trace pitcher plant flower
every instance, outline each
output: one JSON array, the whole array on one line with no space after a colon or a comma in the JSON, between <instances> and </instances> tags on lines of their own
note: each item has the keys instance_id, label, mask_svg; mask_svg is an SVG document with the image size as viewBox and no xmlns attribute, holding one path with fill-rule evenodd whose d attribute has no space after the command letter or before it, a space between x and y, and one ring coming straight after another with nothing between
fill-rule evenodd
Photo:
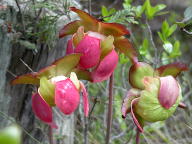
<instances>
[{"instance_id":1,"label":"pitcher plant flower","mask_svg":"<svg viewBox=\"0 0 192 144\"><path fill-rule=\"evenodd\" d=\"M128 30L123 25L115 23L106 23L99 20L91 16L87 13L74 7L71 7L70 10L78 14L80 20L73 21L65 26L60 30L59 37L61 38L67 35L71 35L72 33L72 38L68 42L67 51L66 49L66 54L75 53L81 53L82 55L80 59L79 68L89 70L91 73L92 82L100 82L104 80L108 79L113 72L118 62L118 56L117 52L123 53L130 58L132 62L137 59L136 55L137 55L135 50L129 41L125 36L130 34Z\"/></svg>"},{"instance_id":2,"label":"pitcher plant flower","mask_svg":"<svg viewBox=\"0 0 192 144\"><path fill-rule=\"evenodd\" d=\"M162 66L154 70L149 64L142 62L136 62L130 67L129 74L129 81L132 88L128 91L126 96L123 101L122 106L122 118L126 118L127 114L130 113L137 128L139 132L143 132L143 128L146 122L154 122L166 120L168 118L173 114L178 106L184 107L182 106L184 105L180 103L182 99L182 93L181 88L176 78L179 73L188 69L186 65L181 63L174 63Z\"/></svg>"},{"instance_id":3,"label":"pitcher plant flower","mask_svg":"<svg viewBox=\"0 0 192 144\"><path fill-rule=\"evenodd\" d=\"M75 68L79 62L81 54L70 54L72 55L68 55L63 58L56 61L50 66L47 67L43 69L38 72L34 72L29 74L22 75L18 77L12 81L12 84L33 84L38 86L37 92L33 93L32 96L32 108L35 114L39 119L48 124L54 128L57 128L56 124L54 123L52 113L52 108L50 107L56 106L62 112L66 115L69 115L74 112L77 108L80 102L80 92L82 92L83 98L84 115L87 117L89 112L89 108L88 95L85 88L84 84L80 81L79 81L75 72L76 68Z\"/></svg>"}]
</instances>

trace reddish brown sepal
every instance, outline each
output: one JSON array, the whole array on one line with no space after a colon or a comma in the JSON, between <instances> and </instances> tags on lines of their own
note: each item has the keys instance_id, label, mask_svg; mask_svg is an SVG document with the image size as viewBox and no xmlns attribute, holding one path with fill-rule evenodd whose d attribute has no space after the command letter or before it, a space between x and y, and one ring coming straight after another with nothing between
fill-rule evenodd
<instances>
[{"instance_id":1,"label":"reddish brown sepal","mask_svg":"<svg viewBox=\"0 0 192 144\"><path fill-rule=\"evenodd\" d=\"M182 71L186 71L188 70L188 66L185 64L179 62L175 62L175 63L168 64L160 67L156 69L156 70L160 76L164 76L171 75L175 77L177 77Z\"/></svg>"}]
</instances>

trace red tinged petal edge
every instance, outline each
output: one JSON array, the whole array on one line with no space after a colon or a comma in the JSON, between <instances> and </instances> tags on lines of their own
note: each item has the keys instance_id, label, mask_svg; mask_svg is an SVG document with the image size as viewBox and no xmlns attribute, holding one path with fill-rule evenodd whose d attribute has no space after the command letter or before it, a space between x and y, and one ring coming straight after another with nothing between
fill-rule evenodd
<instances>
[{"instance_id":1,"label":"red tinged petal edge","mask_svg":"<svg viewBox=\"0 0 192 144\"><path fill-rule=\"evenodd\" d=\"M97 68L93 71L91 75L92 75L92 81L95 82L100 82L104 80L107 80L111 75L116 67L116 66L118 62L118 55L115 50L113 50L105 57L104 58L99 64Z\"/></svg>"},{"instance_id":2,"label":"red tinged petal edge","mask_svg":"<svg viewBox=\"0 0 192 144\"><path fill-rule=\"evenodd\" d=\"M64 114L69 115L73 112L75 111L79 104L80 98L80 97L79 93L77 89L73 83L68 77L66 80L63 80L56 83L55 88L55 103L56 105Z\"/></svg>"},{"instance_id":3,"label":"red tinged petal edge","mask_svg":"<svg viewBox=\"0 0 192 144\"><path fill-rule=\"evenodd\" d=\"M175 62L175 63L168 64L160 67L156 69L156 70L160 76L172 75L173 77L177 77L177 75L179 75L182 71L186 71L188 70L188 66L185 64L179 62Z\"/></svg>"},{"instance_id":4,"label":"red tinged petal edge","mask_svg":"<svg viewBox=\"0 0 192 144\"><path fill-rule=\"evenodd\" d=\"M177 82L174 77L170 76L165 76L167 77L160 77L160 85L158 98L160 103L164 108L168 109L174 105L179 95L179 86Z\"/></svg>"},{"instance_id":5,"label":"red tinged petal edge","mask_svg":"<svg viewBox=\"0 0 192 144\"><path fill-rule=\"evenodd\" d=\"M88 94L84 85L82 82L80 82L81 90L82 88L83 100L84 114L87 118L88 117L89 111L89 107Z\"/></svg>"},{"instance_id":6,"label":"red tinged petal edge","mask_svg":"<svg viewBox=\"0 0 192 144\"><path fill-rule=\"evenodd\" d=\"M99 62L101 50L100 49L100 39L99 39L86 35L83 40L81 40L75 49L75 53L82 53L82 56L80 57L80 61L79 63L80 67L87 69L87 68L91 68L97 65Z\"/></svg>"},{"instance_id":7,"label":"red tinged petal edge","mask_svg":"<svg viewBox=\"0 0 192 144\"><path fill-rule=\"evenodd\" d=\"M139 100L139 98L134 98L136 99L132 100L131 105L131 114L134 122L138 129L141 133L143 132L143 128L141 124L140 125L139 121L134 113L134 107L133 109L135 103L136 104Z\"/></svg>"},{"instance_id":8,"label":"red tinged petal edge","mask_svg":"<svg viewBox=\"0 0 192 144\"><path fill-rule=\"evenodd\" d=\"M41 94L36 93L32 95L32 107L33 111L38 118L44 122L48 124L53 128L57 128L56 124L53 121L52 110L51 108L40 95Z\"/></svg>"}]
</instances>

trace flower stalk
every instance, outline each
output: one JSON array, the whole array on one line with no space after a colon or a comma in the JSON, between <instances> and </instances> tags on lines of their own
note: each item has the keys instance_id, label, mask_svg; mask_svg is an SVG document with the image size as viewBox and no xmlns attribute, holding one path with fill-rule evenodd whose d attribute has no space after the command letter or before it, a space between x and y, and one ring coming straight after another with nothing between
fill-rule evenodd
<instances>
[{"instance_id":1,"label":"flower stalk","mask_svg":"<svg viewBox=\"0 0 192 144\"><path fill-rule=\"evenodd\" d=\"M111 76L110 75L109 88L109 97L108 102L109 100L108 107L107 121L107 125L106 138L106 144L109 144L110 140L111 128L112 123L112 119L113 107L112 108L113 104L113 81L114 79L113 72Z\"/></svg>"}]
</instances>

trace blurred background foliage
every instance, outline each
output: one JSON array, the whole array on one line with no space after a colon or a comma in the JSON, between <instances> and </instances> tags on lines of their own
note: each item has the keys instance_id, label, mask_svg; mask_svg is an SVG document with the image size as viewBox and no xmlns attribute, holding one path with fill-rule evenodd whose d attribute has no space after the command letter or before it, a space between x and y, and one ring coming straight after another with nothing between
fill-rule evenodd
<instances>
[{"instance_id":1,"label":"blurred background foliage","mask_svg":"<svg viewBox=\"0 0 192 144\"><path fill-rule=\"evenodd\" d=\"M192 8L192 1L190 0L134 0L107 0L103 1L99 0L76 0L75 4L68 0L34 0L30 1L20 0L20 8L17 4L10 6L10 11L14 11L16 6L17 12L18 21L12 19L13 16L8 14L5 7L0 6L0 25L6 27L11 33L12 43L23 47L37 53L39 52L39 45L43 43L51 49L55 46L58 40L57 35L58 30L61 26L59 24L61 17L65 16L70 19L70 15L68 9L71 6L76 6L81 4L83 10L90 8L88 3L91 1L92 15L105 22L116 22L124 25L130 30L131 35L127 36L139 53L139 60L144 61L156 67L173 62L180 61L189 65L189 71L181 74L179 80L183 90L183 101L188 107L186 110L178 109L174 115L165 122L156 122L145 127L145 131L141 136L141 144L149 143L150 144L191 144L192 142L192 94ZM82 144L87 136L89 144L103 144L105 140L106 122L107 109L108 81L97 84L87 83L89 94L91 112L90 117L85 121L81 109L78 109L75 114L75 130L74 143ZM113 118L111 140L111 144L134 144L135 138L135 127L130 116L124 120L121 116L121 104L123 98L130 87L128 81L128 73L131 62L122 53L119 58L119 63L115 71L114 97L113 106ZM61 135L54 135L54 139L62 139L66 137Z\"/></svg>"}]
</instances>

